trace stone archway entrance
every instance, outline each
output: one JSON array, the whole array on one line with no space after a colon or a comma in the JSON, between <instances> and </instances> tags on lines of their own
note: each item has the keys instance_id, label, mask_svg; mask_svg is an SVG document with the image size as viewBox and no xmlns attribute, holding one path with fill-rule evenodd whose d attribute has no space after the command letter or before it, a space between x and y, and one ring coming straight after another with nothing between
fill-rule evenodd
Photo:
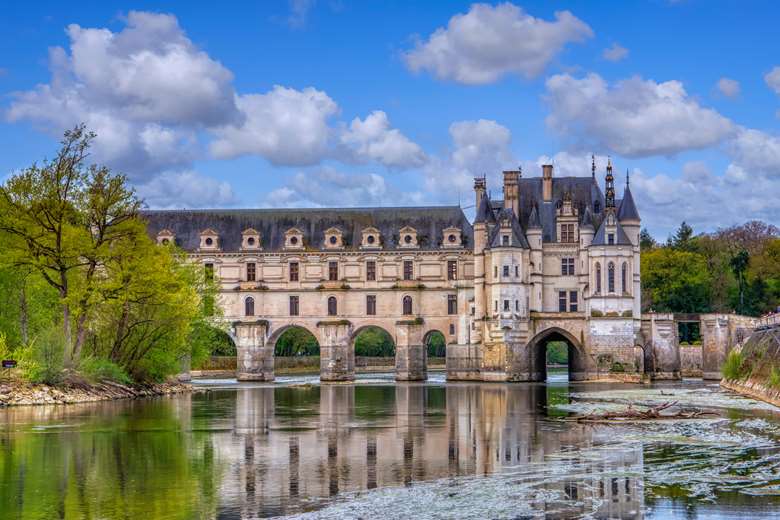
<instances>
[{"instance_id":1,"label":"stone archway entrance","mask_svg":"<svg viewBox=\"0 0 780 520\"><path fill-rule=\"evenodd\" d=\"M566 348L566 360L568 381L581 381L587 379L585 356L581 343L564 329L554 327L545 330L536 335L529 343L533 381L548 381L548 347L552 344L564 344Z\"/></svg>"}]
</instances>

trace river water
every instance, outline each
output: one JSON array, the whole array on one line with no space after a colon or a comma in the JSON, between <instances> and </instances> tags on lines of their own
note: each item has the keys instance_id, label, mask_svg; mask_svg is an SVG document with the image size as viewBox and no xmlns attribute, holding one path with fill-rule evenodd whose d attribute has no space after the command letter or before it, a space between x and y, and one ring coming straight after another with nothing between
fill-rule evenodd
<instances>
[{"instance_id":1,"label":"river water","mask_svg":"<svg viewBox=\"0 0 780 520\"><path fill-rule=\"evenodd\" d=\"M558 382L543 384L445 383L443 374L432 374L426 383L395 384L390 373L360 377L351 385L319 385L316 376L279 378L276 384L237 384L233 381L199 381L208 393L145 400L61 406L0 409L0 519L90 518L99 519L255 518L286 515L307 518L698 518L780 518L780 412L772 406L722 392L717 385L690 381L643 387L630 385ZM706 407L718 413L718 418L626 424L585 424L564 420L569 414L616 408L631 403L655 404L674 400L684 407Z\"/></svg>"}]
</instances>

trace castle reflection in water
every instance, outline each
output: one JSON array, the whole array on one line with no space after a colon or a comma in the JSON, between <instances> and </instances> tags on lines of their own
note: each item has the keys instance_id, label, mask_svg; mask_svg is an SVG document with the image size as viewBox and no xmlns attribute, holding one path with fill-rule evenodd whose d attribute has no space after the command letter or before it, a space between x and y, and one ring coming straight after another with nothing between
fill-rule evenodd
<instances>
[{"instance_id":1,"label":"castle reflection in water","mask_svg":"<svg viewBox=\"0 0 780 520\"><path fill-rule=\"evenodd\" d=\"M643 467L642 448L609 450L609 440L601 435L599 427L551 420L547 415L547 402L567 398L566 387L531 385L450 384L443 386L403 384L371 386L365 385L241 388L236 391L212 392L212 398L235 400L235 423L231 434L215 438L216 450L228 467L221 483L221 509L225 517L253 518L312 510L324 506L338 494L409 485L448 477L510 474L538 489L531 504L535 511L549 511L548 518L567 517L587 512L598 518L640 518L643 513L643 485L640 477Z\"/></svg>"}]
</instances>

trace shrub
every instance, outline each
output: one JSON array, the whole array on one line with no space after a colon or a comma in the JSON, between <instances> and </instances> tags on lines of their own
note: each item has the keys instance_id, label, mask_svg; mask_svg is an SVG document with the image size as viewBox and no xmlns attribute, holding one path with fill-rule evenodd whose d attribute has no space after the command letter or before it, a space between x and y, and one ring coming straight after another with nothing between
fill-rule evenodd
<instances>
[{"instance_id":1,"label":"shrub","mask_svg":"<svg viewBox=\"0 0 780 520\"><path fill-rule=\"evenodd\" d=\"M770 373L769 380L769 385L776 389L780 389L780 370L773 366Z\"/></svg>"},{"instance_id":2,"label":"shrub","mask_svg":"<svg viewBox=\"0 0 780 520\"><path fill-rule=\"evenodd\" d=\"M625 369L623 365L619 362L613 362L613 363L610 369L611 372L625 372Z\"/></svg>"},{"instance_id":3,"label":"shrub","mask_svg":"<svg viewBox=\"0 0 780 520\"><path fill-rule=\"evenodd\" d=\"M82 359L79 365L79 370L83 376L93 383L104 381L111 381L123 384L131 384L132 380L122 368L116 364L108 360L94 357L87 357Z\"/></svg>"},{"instance_id":4,"label":"shrub","mask_svg":"<svg viewBox=\"0 0 780 520\"><path fill-rule=\"evenodd\" d=\"M60 382L63 377L64 362L65 340L59 327L52 327L43 332L28 345L16 351L23 377L31 382L38 383L55 384Z\"/></svg>"},{"instance_id":5,"label":"shrub","mask_svg":"<svg viewBox=\"0 0 780 520\"><path fill-rule=\"evenodd\" d=\"M602 311L593 309L595 310L591 310L591 316L594 317L603 317L603 315Z\"/></svg>"},{"instance_id":6,"label":"shrub","mask_svg":"<svg viewBox=\"0 0 780 520\"><path fill-rule=\"evenodd\" d=\"M739 380L744 379L749 375L749 371L748 367L744 366L744 359L741 352L733 350L727 356L722 368L722 373L725 379L730 380Z\"/></svg>"}]
</instances>

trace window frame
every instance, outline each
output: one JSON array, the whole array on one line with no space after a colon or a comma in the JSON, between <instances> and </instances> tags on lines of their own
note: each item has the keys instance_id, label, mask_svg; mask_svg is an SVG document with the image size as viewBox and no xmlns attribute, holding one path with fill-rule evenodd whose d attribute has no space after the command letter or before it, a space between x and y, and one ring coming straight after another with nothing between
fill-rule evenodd
<instances>
[{"instance_id":1,"label":"window frame","mask_svg":"<svg viewBox=\"0 0 780 520\"><path fill-rule=\"evenodd\" d=\"M414 280L414 264L413 260L403 260L403 280L407 281Z\"/></svg>"},{"instance_id":2,"label":"window frame","mask_svg":"<svg viewBox=\"0 0 780 520\"><path fill-rule=\"evenodd\" d=\"M558 312L567 312L568 306L568 292L565 290L558 290L558 301L559 305L558 308Z\"/></svg>"},{"instance_id":3,"label":"window frame","mask_svg":"<svg viewBox=\"0 0 780 520\"><path fill-rule=\"evenodd\" d=\"M255 316L255 302L253 296L247 296L244 301L244 316Z\"/></svg>"},{"instance_id":4,"label":"window frame","mask_svg":"<svg viewBox=\"0 0 780 520\"><path fill-rule=\"evenodd\" d=\"M296 282L300 280L300 275L299 262L295 261L296 262L288 262L288 275L289 281Z\"/></svg>"},{"instance_id":5,"label":"window frame","mask_svg":"<svg viewBox=\"0 0 780 520\"><path fill-rule=\"evenodd\" d=\"M366 315L375 316L376 314L376 308L377 300L376 295L366 295Z\"/></svg>"},{"instance_id":6,"label":"window frame","mask_svg":"<svg viewBox=\"0 0 780 520\"><path fill-rule=\"evenodd\" d=\"M376 260L366 260L366 281L376 281Z\"/></svg>"},{"instance_id":7,"label":"window frame","mask_svg":"<svg viewBox=\"0 0 780 520\"><path fill-rule=\"evenodd\" d=\"M256 281L256 263L254 262L248 262L246 265L246 281L247 281L251 282Z\"/></svg>"},{"instance_id":8,"label":"window frame","mask_svg":"<svg viewBox=\"0 0 780 520\"><path fill-rule=\"evenodd\" d=\"M300 303L299 296L295 295L289 295L289 316L299 316L300 310Z\"/></svg>"},{"instance_id":9,"label":"window frame","mask_svg":"<svg viewBox=\"0 0 780 520\"><path fill-rule=\"evenodd\" d=\"M327 316L338 316L338 304L337 300L335 296L329 296L327 300Z\"/></svg>"},{"instance_id":10,"label":"window frame","mask_svg":"<svg viewBox=\"0 0 780 520\"><path fill-rule=\"evenodd\" d=\"M457 315L457 295L447 295L447 311L448 315Z\"/></svg>"},{"instance_id":11,"label":"window frame","mask_svg":"<svg viewBox=\"0 0 780 520\"><path fill-rule=\"evenodd\" d=\"M447 260L447 274L448 280L457 280L457 260Z\"/></svg>"},{"instance_id":12,"label":"window frame","mask_svg":"<svg viewBox=\"0 0 780 520\"><path fill-rule=\"evenodd\" d=\"M338 261L328 261L328 281L338 281Z\"/></svg>"},{"instance_id":13,"label":"window frame","mask_svg":"<svg viewBox=\"0 0 780 520\"><path fill-rule=\"evenodd\" d=\"M402 300L402 314L406 316L413 315L413 301L411 295L405 295Z\"/></svg>"}]
</instances>

